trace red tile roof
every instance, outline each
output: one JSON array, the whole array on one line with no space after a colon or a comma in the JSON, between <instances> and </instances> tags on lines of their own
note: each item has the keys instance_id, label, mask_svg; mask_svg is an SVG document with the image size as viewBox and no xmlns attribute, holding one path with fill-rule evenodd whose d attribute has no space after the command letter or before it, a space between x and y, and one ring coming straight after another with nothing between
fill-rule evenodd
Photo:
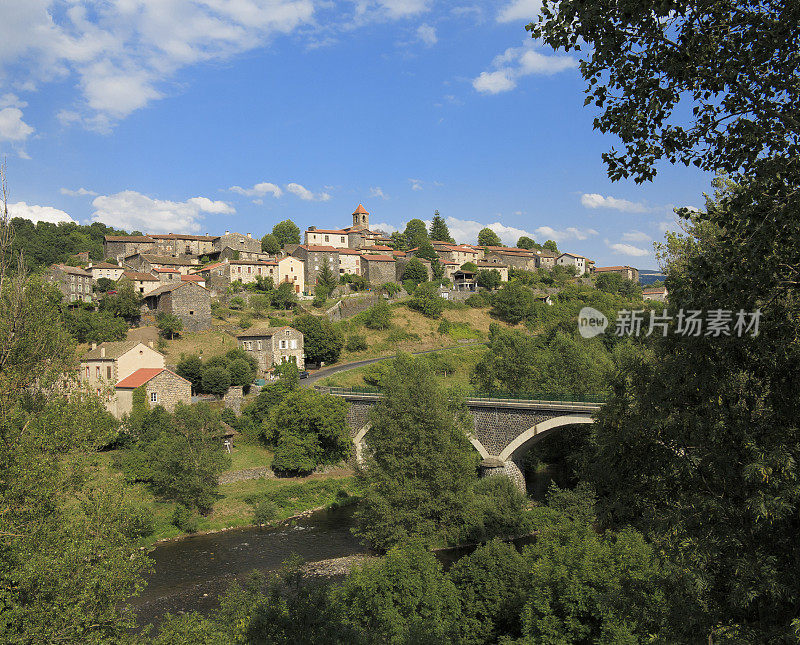
<instances>
[{"instance_id":1,"label":"red tile roof","mask_svg":"<svg viewBox=\"0 0 800 645\"><path fill-rule=\"evenodd\" d=\"M369 214L369 212L364 208L362 204L359 204L353 214Z\"/></svg>"},{"instance_id":2,"label":"red tile roof","mask_svg":"<svg viewBox=\"0 0 800 645\"><path fill-rule=\"evenodd\" d=\"M205 280L205 278L201 276L195 275L185 275L181 276L181 281L187 281L200 282Z\"/></svg>"},{"instance_id":3,"label":"red tile roof","mask_svg":"<svg viewBox=\"0 0 800 645\"><path fill-rule=\"evenodd\" d=\"M364 250L371 250L392 251L393 249L394 248L388 246L380 245L374 245L366 247L365 248Z\"/></svg>"},{"instance_id":4,"label":"red tile roof","mask_svg":"<svg viewBox=\"0 0 800 645\"><path fill-rule=\"evenodd\" d=\"M618 271L629 270L633 267L625 266L610 266L608 267L595 267L594 271L597 272Z\"/></svg>"},{"instance_id":5,"label":"red tile roof","mask_svg":"<svg viewBox=\"0 0 800 645\"><path fill-rule=\"evenodd\" d=\"M141 386L148 382L165 370L165 368L140 368L133 373L116 384L116 388L136 388Z\"/></svg>"},{"instance_id":6,"label":"red tile roof","mask_svg":"<svg viewBox=\"0 0 800 645\"><path fill-rule=\"evenodd\" d=\"M127 278L131 280L138 281L159 281L156 277L150 274L146 273L131 271L124 271L121 277Z\"/></svg>"},{"instance_id":7,"label":"red tile roof","mask_svg":"<svg viewBox=\"0 0 800 645\"><path fill-rule=\"evenodd\" d=\"M176 269L169 268L163 267L159 267L153 269L154 272L163 273L180 273L180 271Z\"/></svg>"},{"instance_id":8,"label":"red tile roof","mask_svg":"<svg viewBox=\"0 0 800 645\"><path fill-rule=\"evenodd\" d=\"M350 255L361 255L361 251L353 249L338 249L339 254Z\"/></svg>"},{"instance_id":9,"label":"red tile roof","mask_svg":"<svg viewBox=\"0 0 800 645\"><path fill-rule=\"evenodd\" d=\"M343 229L335 230L320 229L308 229L305 233L323 233L330 234L347 235L348 231Z\"/></svg>"},{"instance_id":10,"label":"red tile roof","mask_svg":"<svg viewBox=\"0 0 800 645\"><path fill-rule=\"evenodd\" d=\"M395 260L394 256L383 255L371 254L367 254L362 256L362 260L375 261L381 261L394 262Z\"/></svg>"},{"instance_id":11,"label":"red tile roof","mask_svg":"<svg viewBox=\"0 0 800 645\"><path fill-rule=\"evenodd\" d=\"M105 236L104 239L108 242L146 242L153 243L156 241L152 238L147 236Z\"/></svg>"},{"instance_id":12,"label":"red tile roof","mask_svg":"<svg viewBox=\"0 0 800 645\"><path fill-rule=\"evenodd\" d=\"M319 245L302 245L298 247L312 252L338 252L341 250L331 246Z\"/></svg>"}]
</instances>

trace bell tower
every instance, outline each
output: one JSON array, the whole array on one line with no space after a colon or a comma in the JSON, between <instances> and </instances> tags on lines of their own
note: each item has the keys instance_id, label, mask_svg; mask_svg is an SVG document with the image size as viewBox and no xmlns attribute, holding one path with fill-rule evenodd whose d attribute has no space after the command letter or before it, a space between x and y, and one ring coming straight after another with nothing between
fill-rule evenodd
<instances>
[{"instance_id":1,"label":"bell tower","mask_svg":"<svg viewBox=\"0 0 800 645\"><path fill-rule=\"evenodd\" d=\"M352 213L353 221L353 228L365 229L369 229L369 212L364 208L362 204L359 204L356 210Z\"/></svg>"}]
</instances>

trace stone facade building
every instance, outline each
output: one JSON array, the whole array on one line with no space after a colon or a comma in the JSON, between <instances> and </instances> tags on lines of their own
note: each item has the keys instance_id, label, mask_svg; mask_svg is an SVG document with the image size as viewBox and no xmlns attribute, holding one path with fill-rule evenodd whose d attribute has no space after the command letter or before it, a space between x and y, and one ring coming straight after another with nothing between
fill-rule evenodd
<instances>
[{"instance_id":1,"label":"stone facade building","mask_svg":"<svg viewBox=\"0 0 800 645\"><path fill-rule=\"evenodd\" d=\"M362 276L372 285L377 286L389 282L397 282L397 265L393 255L380 255L366 254L361 257Z\"/></svg>"},{"instance_id":2,"label":"stone facade building","mask_svg":"<svg viewBox=\"0 0 800 645\"><path fill-rule=\"evenodd\" d=\"M144 305L142 306L143 314L149 313L153 315L162 312L177 316L183 322L183 331L190 332L202 331L211 328L211 294L209 290L192 281L182 281L178 284L161 286L146 295Z\"/></svg>"},{"instance_id":3,"label":"stone facade building","mask_svg":"<svg viewBox=\"0 0 800 645\"><path fill-rule=\"evenodd\" d=\"M300 370L304 369L304 338L302 333L297 330L287 326L283 327L257 328L248 330L237 335L240 347L255 357L258 362L260 375L264 375L272 370L273 365L294 360Z\"/></svg>"},{"instance_id":4,"label":"stone facade building","mask_svg":"<svg viewBox=\"0 0 800 645\"><path fill-rule=\"evenodd\" d=\"M156 252L173 256L200 256L211 252L214 248L215 237L206 235L201 236L197 235L175 234L152 234L148 236L155 240L156 244Z\"/></svg>"},{"instance_id":5,"label":"stone facade building","mask_svg":"<svg viewBox=\"0 0 800 645\"><path fill-rule=\"evenodd\" d=\"M112 386L141 368L165 368L165 357L149 345L136 341L119 341L93 344L92 349L83 355L80 360L79 374L81 379L93 390L99 393Z\"/></svg>"},{"instance_id":6,"label":"stone facade building","mask_svg":"<svg viewBox=\"0 0 800 645\"><path fill-rule=\"evenodd\" d=\"M538 268L538 256L534 252L522 250L521 251L503 250L493 248L490 250L485 250L483 262L532 271Z\"/></svg>"},{"instance_id":7,"label":"stone facade building","mask_svg":"<svg viewBox=\"0 0 800 645\"><path fill-rule=\"evenodd\" d=\"M156 242L152 237L146 236L105 236L104 241L104 257L116 259L118 261L135 254L150 252L156 249Z\"/></svg>"},{"instance_id":8,"label":"stone facade building","mask_svg":"<svg viewBox=\"0 0 800 645\"><path fill-rule=\"evenodd\" d=\"M92 274L82 269L61 264L55 264L50 267L49 273L45 276L46 281L56 286L62 293L65 301L69 303L82 302L92 302Z\"/></svg>"},{"instance_id":9,"label":"stone facade building","mask_svg":"<svg viewBox=\"0 0 800 645\"><path fill-rule=\"evenodd\" d=\"M241 254L248 254L247 258L240 254L240 259L253 259L249 254L262 254L261 241L252 237L250 233L242 234L234 232L226 231L224 235L214 238L213 243L213 252L221 253L227 249L234 252L238 251Z\"/></svg>"},{"instance_id":10,"label":"stone facade building","mask_svg":"<svg viewBox=\"0 0 800 645\"><path fill-rule=\"evenodd\" d=\"M301 245L293 252L293 256L303 261L305 273L304 278L306 290L313 293L315 289L319 273L327 259L328 265L335 276L340 276L340 265L338 249L331 246Z\"/></svg>"},{"instance_id":11,"label":"stone facade building","mask_svg":"<svg viewBox=\"0 0 800 645\"><path fill-rule=\"evenodd\" d=\"M116 282L121 276L125 269L121 266L104 262L99 262L89 266L88 271L92 273L92 278L95 282L101 278L106 278Z\"/></svg>"},{"instance_id":12,"label":"stone facade building","mask_svg":"<svg viewBox=\"0 0 800 645\"><path fill-rule=\"evenodd\" d=\"M609 267L596 267L592 269L592 273L596 275L607 273L616 273L627 279L635 282L639 282L639 273L638 269L628 266L611 266Z\"/></svg>"},{"instance_id":13,"label":"stone facade building","mask_svg":"<svg viewBox=\"0 0 800 645\"><path fill-rule=\"evenodd\" d=\"M479 271L482 270L496 270L500 274L500 278L502 282L507 282L509 277L509 273L508 266L502 264L489 262L485 261L480 261L475 263Z\"/></svg>"},{"instance_id":14,"label":"stone facade building","mask_svg":"<svg viewBox=\"0 0 800 645\"><path fill-rule=\"evenodd\" d=\"M361 258L361 252L354 249L341 249L339 252L339 260L340 264L339 269L339 274L342 275L348 274L353 275L362 275Z\"/></svg>"},{"instance_id":15,"label":"stone facade building","mask_svg":"<svg viewBox=\"0 0 800 645\"><path fill-rule=\"evenodd\" d=\"M159 278L156 278L153 274L126 270L117 281L118 285L128 282L132 284L135 292L141 295L145 295L156 289L161 284Z\"/></svg>"},{"instance_id":16,"label":"stone facade building","mask_svg":"<svg viewBox=\"0 0 800 645\"><path fill-rule=\"evenodd\" d=\"M580 276L587 272L587 259L583 256L571 253L562 253L556 261L557 265L566 267L571 266L575 267L576 275Z\"/></svg>"},{"instance_id":17,"label":"stone facade building","mask_svg":"<svg viewBox=\"0 0 800 645\"><path fill-rule=\"evenodd\" d=\"M348 235L348 231L344 230L310 229L305 232L304 241L306 246L328 246L336 248L345 249L349 248Z\"/></svg>"},{"instance_id":18,"label":"stone facade building","mask_svg":"<svg viewBox=\"0 0 800 645\"><path fill-rule=\"evenodd\" d=\"M191 382L164 368L141 368L116 384L116 404L112 412L118 418L131 413L132 407L134 390L140 387L144 387L147 402L150 407L162 406L169 412L173 412L178 403L191 404Z\"/></svg>"},{"instance_id":19,"label":"stone facade building","mask_svg":"<svg viewBox=\"0 0 800 645\"><path fill-rule=\"evenodd\" d=\"M168 256L149 254L135 254L124 259L123 264L129 269L144 273L150 273L157 268L173 268L178 270L182 274L186 275L199 268L199 260L195 258L190 259L185 257L181 258Z\"/></svg>"}]
</instances>

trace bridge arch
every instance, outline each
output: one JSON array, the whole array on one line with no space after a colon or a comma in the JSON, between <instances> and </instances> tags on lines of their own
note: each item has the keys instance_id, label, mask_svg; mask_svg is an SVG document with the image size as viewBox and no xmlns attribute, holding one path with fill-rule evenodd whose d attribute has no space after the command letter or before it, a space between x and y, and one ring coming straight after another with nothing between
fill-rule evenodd
<instances>
[{"instance_id":1,"label":"bridge arch","mask_svg":"<svg viewBox=\"0 0 800 645\"><path fill-rule=\"evenodd\" d=\"M555 429L560 427L577 424L590 424L594 423L594 419L590 416L583 414L571 414L550 418L535 425L520 434L510 443L504 448L498 457L502 462L506 462L511 459L515 461L521 458L531 444L541 439Z\"/></svg>"},{"instance_id":2,"label":"bridge arch","mask_svg":"<svg viewBox=\"0 0 800 645\"><path fill-rule=\"evenodd\" d=\"M371 423L367 423L361 428L356 433L352 440L353 440L356 463L360 465L363 459L363 452L364 438L371 428ZM470 434L468 438L470 442L479 453L482 459L486 459L490 457L490 454L478 439L474 435Z\"/></svg>"}]
</instances>

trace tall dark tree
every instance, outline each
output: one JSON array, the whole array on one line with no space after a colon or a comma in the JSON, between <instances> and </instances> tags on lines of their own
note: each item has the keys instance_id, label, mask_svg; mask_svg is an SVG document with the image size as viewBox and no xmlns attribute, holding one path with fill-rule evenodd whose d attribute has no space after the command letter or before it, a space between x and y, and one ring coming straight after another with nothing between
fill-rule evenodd
<instances>
[{"instance_id":1,"label":"tall dark tree","mask_svg":"<svg viewBox=\"0 0 800 645\"><path fill-rule=\"evenodd\" d=\"M555 240L546 240L542 246L543 249L551 251L555 253L559 253L559 249Z\"/></svg>"},{"instance_id":2,"label":"tall dark tree","mask_svg":"<svg viewBox=\"0 0 800 645\"><path fill-rule=\"evenodd\" d=\"M313 363L332 363L337 361L344 345L344 339L342 335L326 317L304 314L294 319L293 326L304 335L304 347L307 360Z\"/></svg>"},{"instance_id":3,"label":"tall dark tree","mask_svg":"<svg viewBox=\"0 0 800 645\"><path fill-rule=\"evenodd\" d=\"M727 173L736 187L720 194L699 216L685 214L691 238L666 265L671 314L683 309L732 312L728 334L671 335L655 342L655 360L631 367L616 386L616 395L600 416L595 477L602 495L605 523L635 522L650 533L684 573L699 597L694 608L672 625L681 641L701 635L711 641L783 642L797 638L799 593L795 580L799 510L800 416L797 321L800 317L796 288L800 277L800 241L795 223L800 207L800 161L797 124L800 120L800 85L796 74L800 32L800 4L776 0L762 2L685 0L669 3L564 0L545 4L538 23L529 26L533 36L559 48L587 51L579 67L588 85L586 102L601 110L594 127L621 137L623 147L603 155L611 179L650 180L661 160ZM739 315L761 309L759 335L734 331ZM706 238L706 227L714 228L714 238Z\"/></svg>"},{"instance_id":4,"label":"tall dark tree","mask_svg":"<svg viewBox=\"0 0 800 645\"><path fill-rule=\"evenodd\" d=\"M277 254L280 250L282 246L278 237L273 233L267 233L261 239L261 248L263 252L273 255ZM299 229L298 231L298 237L299 235Z\"/></svg>"},{"instance_id":5,"label":"tall dark tree","mask_svg":"<svg viewBox=\"0 0 800 645\"><path fill-rule=\"evenodd\" d=\"M430 240L454 243L454 239L450 235L449 229L443 217L440 215L438 210L436 210L432 219L429 231Z\"/></svg>"},{"instance_id":6,"label":"tall dark tree","mask_svg":"<svg viewBox=\"0 0 800 645\"><path fill-rule=\"evenodd\" d=\"M531 238L527 236L521 236L518 240L516 244L517 248L529 249L530 250L536 249L540 249L543 247Z\"/></svg>"}]
</instances>

